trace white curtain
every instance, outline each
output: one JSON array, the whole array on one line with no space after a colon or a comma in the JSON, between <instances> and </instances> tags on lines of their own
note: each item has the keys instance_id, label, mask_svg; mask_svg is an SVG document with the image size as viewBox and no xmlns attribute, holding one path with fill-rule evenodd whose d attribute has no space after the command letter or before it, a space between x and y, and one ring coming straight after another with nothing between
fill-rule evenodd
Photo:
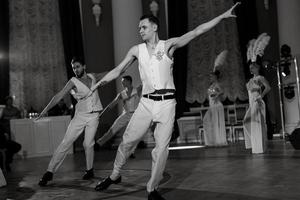
<instances>
[{"instance_id":1,"label":"white curtain","mask_svg":"<svg viewBox=\"0 0 300 200\"><path fill-rule=\"evenodd\" d=\"M236 99L245 100L247 99L247 92L245 86L245 80L242 63L241 52L240 54L238 35L236 21L233 17L230 19L225 19L213 29L197 38L189 44L188 51L188 59L187 86L186 101L190 103L198 102L199 103L203 103L207 98L207 90L209 86L209 74L212 70L214 61L216 57L222 50L226 49L229 51L226 66L220 69L221 73L221 85L224 91L224 96L234 102ZM212 19L230 8L233 4L233 0L188 0L188 11L189 31L199 25Z\"/></svg>"},{"instance_id":2,"label":"white curtain","mask_svg":"<svg viewBox=\"0 0 300 200\"><path fill-rule=\"evenodd\" d=\"M20 108L30 109L30 107L40 112L44 106L49 102L52 96L62 88L67 81L66 66L65 66L61 31L60 24L58 4L58 0L9 0L9 9L10 15L9 19L10 27L9 51L10 67L10 94L15 96L15 104Z\"/></svg>"}]
</instances>

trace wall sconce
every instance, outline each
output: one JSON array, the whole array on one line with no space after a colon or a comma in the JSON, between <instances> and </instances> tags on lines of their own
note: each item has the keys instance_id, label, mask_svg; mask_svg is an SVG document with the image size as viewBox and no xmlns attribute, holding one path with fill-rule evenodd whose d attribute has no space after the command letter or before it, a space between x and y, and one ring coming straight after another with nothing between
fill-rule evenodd
<instances>
[{"instance_id":1,"label":"wall sconce","mask_svg":"<svg viewBox=\"0 0 300 200\"><path fill-rule=\"evenodd\" d=\"M94 17L95 15L96 26L99 26L100 24L100 19L102 12L101 0L92 0L93 5L92 10Z\"/></svg>"},{"instance_id":2,"label":"wall sconce","mask_svg":"<svg viewBox=\"0 0 300 200\"><path fill-rule=\"evenodd\" d=\"M267 11L269 8L269 0L264 0L264 6Z\"/></svg>"},{"instance_id":3,"label":"wall sconce","mask_svg":"<svg viewBox=\"0 0 300 200\"><path fill-rule=\"evenodd\" d=\"M153 0L149 5L150 10L155 17L157 17L157 16L159 9L159 3L158 5L157 1Z\"/></svg>"}]
</instances>

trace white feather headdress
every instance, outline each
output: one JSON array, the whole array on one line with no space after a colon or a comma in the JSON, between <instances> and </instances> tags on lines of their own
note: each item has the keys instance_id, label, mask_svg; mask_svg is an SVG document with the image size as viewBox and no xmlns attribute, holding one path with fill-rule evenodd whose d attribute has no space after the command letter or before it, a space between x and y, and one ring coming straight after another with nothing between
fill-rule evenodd
<instances>
[{"instance_id":1,"label":"white feather headdress","mask_svg":"<svg viewBox=\"0 0 300 200\"><path fill-rule=\"evenodd\" d=\"M256 62L257 56L263 56L264 54L264 50L269 43L269 42L271 38L267 33L263 33L259 35L257 39L253 39L248 42L247 55L247 61Z\"/></svg>"},{"instance_id":2,"label":"white feather headdress","mask_svg":"<svg viewBox=\"0 0 300 200\"><path fill-rule=\"evenodd\" d=\"M214 65L213 72L214 72L216 71L218 67L223 66L226 60L227 55L228 51L227 50L223 50L220 54L219 53L215 60Z\"/></svg>"}]
</instances>

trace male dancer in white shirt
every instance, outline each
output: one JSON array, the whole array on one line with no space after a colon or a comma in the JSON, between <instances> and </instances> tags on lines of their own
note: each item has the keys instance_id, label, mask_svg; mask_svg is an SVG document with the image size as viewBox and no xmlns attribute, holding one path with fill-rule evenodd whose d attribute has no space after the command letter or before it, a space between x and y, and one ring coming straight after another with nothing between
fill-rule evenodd
<instances>
[{"instance_id":1,"label":"male dancer in white shirt","mask_svg":"<svg viewBox=\"0 0 300 200\"><path fill-rule=\"evenodd\" d=\"M64 138L53 155L48 167L47 171L39 181L39 186L46 186L48 182L53 179L53 173L57 171L59 167L62 163L71 147L72 144L79 136L83 132L85 133L83 145L85 150L86 160L86 171L82 179L87 180L94 177L93 169L94 151L94 139L97 129L99 121L99 113L103 108L97 91L93 92L90 96L86 97L91 92L90 88L94 86L98 80L100 80L104 75L104 73L94 74L86 73L86 67L82 58L73 58L71 62L72 68L76 76L70 79L62 90L55 95L41 113L37 120L46 114L48 110L57 104L69 91L77 101L75 114L68 127Z\"/></svg>"},{"instance_id":2,"label":"male dancer in white shirt","mask_svg":"<svg viewBox=\"0 0 300 200\"><path fill-rule=\"evenodd\" d=\"M123 113L115 120L113 124L107 132L99 139L96 142L101 146L103 145L117 133L123 128L127 126L139 102L141 94L141 86L140 86L136 88L132 86L132 77L127 75L122 77L122 86L125 88L121 92L117 94L116 98L101 112L100 116L107 110L112 108L117 105L119 101L122 101L123 105Z\"/></svg>"},{"instance_id":3,"label":"male dancer in white shirt","mask_svg":"<svg viewBox=\"0 0 300 200\"><path fill-rule=\"evenodd\" d=\"M120 170L125 163L127 159L133 151L136 145L146 132L152 122L156 123L154 134L156 145L152 152L152 168L151 177L147 184L148 200L164 199L157 191L159 183L162 177L168 155L168 147L172 132L175 115L175 87L173 81L172 69L173 59L173 54L175 50L186 45L195 38L211 29L224 19L237 16L232 14L233 9L240 3L236 3L232 8L208 22L198 26L193 30L179 37L169 39L165 41L159 40L158 33L159 24L157 18L153 16L144 16L140 18L139 31L144 43L132 47L127 54L121 63L107 74L104 78L100 80L92 90L98 86L104 84L117 78L137 59L139 63L139 70L142 83L142 97L137 108L134 113L127 127L117 153L112 174L103 181L98 183L95 190L100 191L106 189L112 184L116 184L121 182Z\"/></svg>"}]
</instances>

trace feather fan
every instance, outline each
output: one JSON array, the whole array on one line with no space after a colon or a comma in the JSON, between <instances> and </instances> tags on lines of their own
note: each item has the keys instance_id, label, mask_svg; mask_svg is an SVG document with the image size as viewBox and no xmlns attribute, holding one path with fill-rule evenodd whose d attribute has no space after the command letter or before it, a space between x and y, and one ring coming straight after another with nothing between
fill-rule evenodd
<instances>
[{"instance_id":1,"label":"feather fan","mask_svg":"<svg viewBox=\"0 0 300 200\"><path fill-rule=\"evenodd\" d=\"M217 69L217 67L223 66L226 60L227 55L228 51L227 50L223 50L220 54L219 53L215 60L214 65L213 71L214 73Z\"/></svg>"},{"instance_id":2,"label":"feather fan","mask_svg":"<svg viewBox=\"0 0 300 200\"><path fill-rule=\"evenodd\" d=\"M267 45L268 45L271 38L267 33L261 33L256 40L254 39L250 40L248 44L247 54L247 58L248 62L250 60L253 62L255 62L257 58L258 54L259 56L263 56L264 52L265 49Z\"/></svg>"},{"instance_id":3,"label":"feather fan","mask_svg":"<svg viewBox=\"0 0 300 200\"><path fill-rule=\"evenodd\" d=\"M253 54L253 47L256 40L254 39L253 39L249 41L247 47L247 61L251 60L251 58Z\"/></svg>"}]
</instances>

